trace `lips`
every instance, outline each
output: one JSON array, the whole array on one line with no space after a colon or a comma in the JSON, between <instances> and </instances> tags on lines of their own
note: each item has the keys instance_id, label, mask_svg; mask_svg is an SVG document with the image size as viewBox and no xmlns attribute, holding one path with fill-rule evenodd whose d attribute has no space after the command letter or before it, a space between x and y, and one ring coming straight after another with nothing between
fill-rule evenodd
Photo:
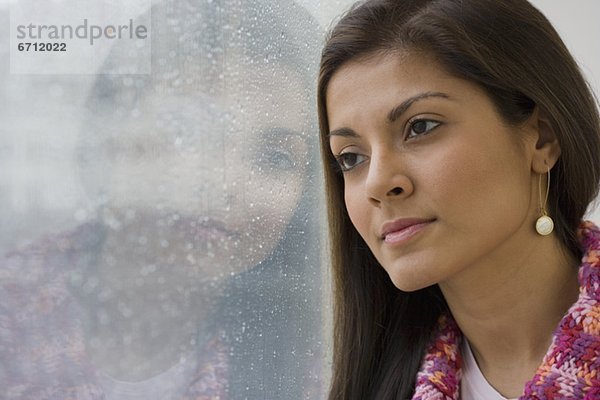
<instances>
[{"instance_id":1,"label":"lips","mask_svg":"<svg viewBox=\"0 0 600 400\"><path fill-rule=\"evenodd\" d=\"M181 229L189 235L197 239L212 240L221 240L233 237L234 233L228 228L226 224L219 220L208 218L196 219L198 218L183 218L176 222Z\"/></svg>"},{"instance_id":2,"label":"lips","mask_svg":"<svg viewBox=\"0 0 600 400\"><path fill-rule=\"evenodd\" d=\"M383 225L380 231L380 239L384 240L390 235L398 233L406 230L412 227L429 223L434 221L434 219L410 218L402 218L383 224Z\"/></svg>"}]
</instances>

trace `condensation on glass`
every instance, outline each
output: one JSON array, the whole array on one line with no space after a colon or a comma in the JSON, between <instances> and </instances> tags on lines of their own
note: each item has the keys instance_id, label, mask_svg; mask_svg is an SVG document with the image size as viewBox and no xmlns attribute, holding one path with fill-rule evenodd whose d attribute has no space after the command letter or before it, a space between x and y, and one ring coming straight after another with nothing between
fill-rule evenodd
<instances>
[{"instance_id":1,"label":"condensation on glass","mask_svg":"<svg viewBox=\"0 0 600 400\"><path fill-rule=\"evenodd\" d=\"M323 30L305 6L288 0L161 0L136 18L151 23L151 74L103 73L137 63L135 47L112 46L98 71L90 75L10 75L7 63L0 64L0 251L0 399L323 399L328 367L324 342L327 335L326 281L322 254L323 226L315 100L316 72ZM2 49L6 48L8 18L4 10L0 27Z\"/></svg>"}]
</instances>

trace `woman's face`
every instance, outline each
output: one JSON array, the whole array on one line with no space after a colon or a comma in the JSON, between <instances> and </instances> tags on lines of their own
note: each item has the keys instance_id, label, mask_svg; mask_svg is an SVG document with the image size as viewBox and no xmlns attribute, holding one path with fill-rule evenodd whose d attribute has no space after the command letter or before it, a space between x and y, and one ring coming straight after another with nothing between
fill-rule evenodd
<instances>
[{"instance_id":1,"label":"woman's face","mask_svg":"<svg viewBox=\"0 0 600 400\"><path fill-rule=\"evenodd\" d=\"M271 253L282 236L298 205L305 184L308 158L308 101L294 85L300 86L293 73L282 68L265 70L245 68L209 87L192 87L172 93L159 85L153 94L144 96L123 124L118 125L109 145L112 168L105 222L115 221L122 240L133 242L122 246L130 251L139 247L146 259L160 267L172 264L172 274L179 269L185 272L182 277L211 279L230 275L256 265Z\"/></svg>"},{"instance_id":2,"label":"woman's face","mask_svg":"<svg viewBox=\"0 0 600 400\"><path fill-rule=\"evenodd\" d=\"M536 196L538 175L533 172L530 148L535 148L535 133L525 128L516 128L504 123L486 94L475 85L449 75L430 57L410 55L391 55L347 63L333 75L328 88L326 100L330 132L330 147L343 169L346 208L355 227L398 288L409 291L448 281L472 272L484 261L498 261L520 248L522 242L535 233L533 228L539 203Z\"/></svg>"}]
</instances>

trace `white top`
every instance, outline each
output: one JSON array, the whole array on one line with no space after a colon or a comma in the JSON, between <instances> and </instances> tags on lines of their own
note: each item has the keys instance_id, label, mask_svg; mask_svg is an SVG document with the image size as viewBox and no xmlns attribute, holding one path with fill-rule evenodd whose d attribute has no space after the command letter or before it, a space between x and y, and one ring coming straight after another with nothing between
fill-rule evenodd
<instances>
[{"instance_id":1,"label":"white top","mask_svg":"<svg viewBox=\"0 0 600 400\"><path fill-rule=\"evenodd\" d=\"M463 358L462 376L460 386L460 400L517 400L516 398L512 399L508 399L503 396L491 386L481 372L466 338L463 338L463 345L461 346L462 360Z\"/></svg>"}]
</instances>

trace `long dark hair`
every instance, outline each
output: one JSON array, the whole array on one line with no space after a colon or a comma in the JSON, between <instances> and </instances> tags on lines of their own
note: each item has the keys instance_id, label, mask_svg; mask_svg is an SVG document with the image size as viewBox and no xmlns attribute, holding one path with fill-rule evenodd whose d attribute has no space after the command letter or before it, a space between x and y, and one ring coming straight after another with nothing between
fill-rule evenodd
<instances>
[{"instance_id":1,"label":"long dark hair","mask_svg":"<svg viewBox=\"0 0 600 400\"><path fill-rule=\"evenodd\" d=\"M358 3L347 12L330 32L322 53L318 89L318 99L322 152L327 190L334 283L335 323L333 378L330 399L409 399L414 391L415 379L423 354L440 314L447 312L447 307L437 285L407 294L395 288L351 223L344 202L344 183L329 149L326 92L332 76L348 61L379 54L398 53L415 50L429 53L451 74L479 85L492 100L500 114L507 123L517 125L529 117L536 106L547 114L562 151L560 159L552 170L549 212L555 220L557 237L574 256L581 256L575 232L589 204L597 196L600 174L600 126L596 102L576 63L549 22L538 10L525 0L372 0Z\"/></svg>"}]
</instances>

